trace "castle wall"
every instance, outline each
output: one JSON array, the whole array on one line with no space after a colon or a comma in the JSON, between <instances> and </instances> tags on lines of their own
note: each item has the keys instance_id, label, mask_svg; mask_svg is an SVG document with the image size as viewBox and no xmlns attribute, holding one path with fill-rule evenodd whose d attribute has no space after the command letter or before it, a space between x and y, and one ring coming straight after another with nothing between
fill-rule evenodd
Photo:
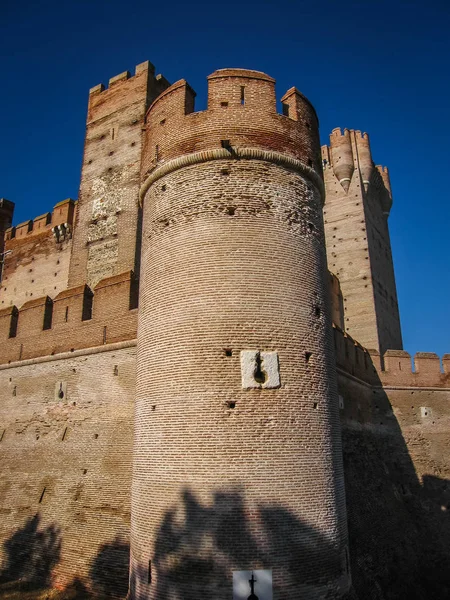
<instances>
[{"instance_id":1,"label":"castle wall","mask_svg":"<svg viewBox=\"0 0 450 600\"><path fill-rule=\"evenodd\" d=\"M93 287L102 279L129 270L139 273L140 230L141 226L138 199L142 147L141 143L145 112L149 104L168 84L163 77L154 75L154 67L148 61L137 66L133 78L126 72L111 79L106 91L101 84L90 90L85 143L79 197L79 205L68 286L72 287L86 283Z\"/></svg>"},{"instance_id":2,"label":"castle wall","mask_svg":"<svg viewBox=\"0 0 450 600\"><path fill-rule=\"evenodd\" d=\"M335 333L340 401L351 562L353 586L358 597L379 600L404 597L427 600L431 597L444 600L450 592L450 579L446 566L450 560L448 511L450 507L450 357L446 355L442 373L438 356L421 353L415 356L415 372L411 372L411 358L405 352L389 352L383 357L387 370L382 370L379 354L370 355L336 328ZM360 360L362 354L367 363Z\"/></svg>"},{"instance_id":3,"label":"castle wall","mask_svg":"<svg viewBox=\"0 0 450 600\"><path fill-rule=\"evenodd\" d=\"M72 232L75 210L75 204L73 200L67 199L57 204L52 213L47 213L38 217L31 221L27 221L7 230L5 236L5 254L2 283L0 290L0 308L4 308L12 305L21 306L30 299L45 296L55 297L58 293L67 288L69 268L72 246Z\"/></svg>"},{"instance_id":4,"label":"castle wall","mask_svg":"<svg viewBox=\"0 0 450 600\"><path fill-rule=\"evenodd\" d=\"M93 292L85 285L63 291L54 298L44 297L29 300L19 310L14 306L0 310L0 342L2 349L0 356L0 364L5 364L15 361L29 359L134 339L136 338L137 322L137 288L133 273L129 272L100 281Z\"/></svg>"},{"instance_id":5,"label":"castle wall","mask_svg":"<svg viewBox=\"0 0 450 600\"><path fill-rule=\"evenodd\" d=\"M136 349L134 343L123 343L42 359L35 359L0 367L0 460L2 467L0 490L0 576L64 587L75 578L79 578L86 587L113 597L125 595L128 587L128 556Z\"/></svg>"}]
</instances>

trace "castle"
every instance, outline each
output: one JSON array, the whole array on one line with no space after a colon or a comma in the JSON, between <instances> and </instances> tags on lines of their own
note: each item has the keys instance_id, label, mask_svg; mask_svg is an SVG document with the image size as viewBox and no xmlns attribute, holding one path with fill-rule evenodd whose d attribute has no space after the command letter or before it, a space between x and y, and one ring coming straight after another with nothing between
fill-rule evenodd
<instances>
[{"instance_id":1,"label":"castle","mask_svg":"<svg viewBox=\"0 0 450 600\"><path fill-rule=\"evenodd\" d=\"M450 356L419 352L413 360L403 349L387 218L392 204L388 170L374 165L367 133L334 129L328 146L320 148L317 116L311 103L294 86L282 96L282 115L276 112L275 80L260 71L222 68L208 77L208 109L194 112L194 91L184 79L171 85L148 62L90 90L79 199L59 202L51 212L12 227L14 203L0 200L1 303L0 504L0 581L20 581L132 600L242 599L240 581L262 600L449 598L449 537Z\"/></svg>"}]
</instances>

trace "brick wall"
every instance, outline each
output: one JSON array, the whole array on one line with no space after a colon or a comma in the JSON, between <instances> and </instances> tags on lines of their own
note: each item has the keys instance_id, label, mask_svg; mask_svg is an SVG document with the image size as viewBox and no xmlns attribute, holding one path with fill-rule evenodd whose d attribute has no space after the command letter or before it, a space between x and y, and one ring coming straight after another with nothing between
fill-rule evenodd
<instances>
[{"instance_id":1,"label":"brick wall","mask_svg":"<svg viewBox=\"0 0 450 600\"><path fill-rule=\"evenodd\" d=\"M0 290L0 308L4 308L12 305L21 306L30 299L45 296L55 297L59 292L67 288L69 267L72 245L73 222L76 208L76 203L70 198L57 204L54 208L52 213L46 213L16 226L7 229L5 235L5 258L2 283Z\"/></svg>"},{"instance_id":2,"label":"brick wall","mask_svg":"<svg viewBox=\"0 0 450 600\"><path fill-rule=\"evenodd\" d=\"M0 489L0 573L3 578L11 577L64 588L76 577L87 587L110 597L124 597L128 586L128 557L135 373L135 346L116 343L91 353L84 351L58 358L38 359L11 366L0 367L0 460L3 468Z\"/></svg>"},{"instance_id":3,"label":"brick wall","mask_svg":"<svg viewBox=\"0 0 450 600\"><path fill-rule=\"evenodd\" d=\"M135 339L137 326L137 285L132 271L99 281L93 294L88 286L80 286L66 290L54 298L42 297L29 300L19 310L14 306L0 310L0 341L2 348L0 359L1 364L102 345L109 343Z\"/></svg>"},{"instance_id":4,"label":"brick wall","mask_svg":"<svg viewBox=\"0 0 450 600\"><path fill-rule=\"evenodd\" d=\"M410 355L401 351L387 351L382 358L378 353L369 353L341 331L335 329L342 430L351 562L353 586L358 597L379 600L404 597L426 600L431 597L444 600L450 593L450 580L446 566L450 558L448 547L450 498L450 409L450 355L444 355L442 372L439 357L429 353L418 353L414 358L415 368L413 373Z\"/></svg>"}]
</instances>

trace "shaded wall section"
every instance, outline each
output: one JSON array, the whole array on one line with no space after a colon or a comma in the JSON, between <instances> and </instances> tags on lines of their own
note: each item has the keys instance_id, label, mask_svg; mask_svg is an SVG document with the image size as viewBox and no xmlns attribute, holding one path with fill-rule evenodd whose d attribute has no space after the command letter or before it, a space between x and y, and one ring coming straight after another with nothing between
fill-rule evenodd
<instances>
[{"instance_id":1,"label":"shaded wall section","mask_svg":"<svg viewBox=\"0 0 450 600\"><path fill-rule=\"evenodd\" d=\"M406 353L389 351L384 355L385 371L380 368L380 358L376 353L372 356L350 338L335 329L341 414L352 579L357 598L370 600L413 599L418 600L450 598L450 548L448 542L450 531L449 511L450 507L450 389L448 357L444 360L445 372L440 372L438 356L417 354L414 374L411 369L411 360Z\"/></svg>"},{"instance_id":2,"label":"shaded wall section","mask_svg":"<svg viewBox=\"0 0 450 600\"><path fill-rule=\"evenodd\" d=\"M94 353L83 351L62 358L30 361L26 365L0 368L0 460L2 467L0 486L0 574L2 579L39 580L42 584L63 587L78 576L91 589L121 595L127 594L128 548L135 378L135 348L133 343L112 345Z\"/></svg>"}]
</instances>

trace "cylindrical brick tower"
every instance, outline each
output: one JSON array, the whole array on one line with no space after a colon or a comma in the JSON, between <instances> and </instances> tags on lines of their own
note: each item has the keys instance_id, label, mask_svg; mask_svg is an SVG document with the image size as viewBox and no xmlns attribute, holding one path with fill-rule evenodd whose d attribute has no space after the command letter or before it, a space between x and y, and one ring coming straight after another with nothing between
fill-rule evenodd
<instances>
[{"instance_id":1,"label":"cylindrical brick tower","mask_svg":"<svg viewBox=\"0 0 450 600\"><path fill-rule=\"evenodd\" d=\"M193 113L194 93L185 81L177 82L160 95L148 111L141 194L144 216L138 339L138 362L132 509L130 597L134 600L192 600L205 597L221 600L248 598L250 574L255 577L255 594L263 599L303 600L340 597L349 587L346 517L332 333L328 303L327 270L322 217L323 189L317 119L313 106L293 87L283 98L283 115L277 114L273 79L259 72L227 68L209 76L208 110Z\"/></svg>"}]
</instances>

